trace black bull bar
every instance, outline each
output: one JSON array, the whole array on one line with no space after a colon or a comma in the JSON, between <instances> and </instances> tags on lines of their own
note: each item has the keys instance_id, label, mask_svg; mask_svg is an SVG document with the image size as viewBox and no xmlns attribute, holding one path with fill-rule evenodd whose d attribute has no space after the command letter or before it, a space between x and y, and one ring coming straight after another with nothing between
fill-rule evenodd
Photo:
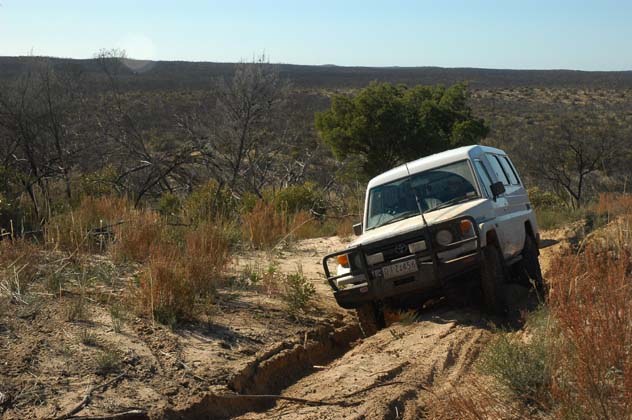
<instances>
[{"instance_id":1,"label":"black bull bar","mask_svg":"<svg viewBox=\"0 0 632 420\"><path fill-rule=\"evenodd\" d=\"M374 273L381 273L381 267L390 265L391 261L370 266L367 261L367 252L370 254L385 243L397 242L391 238L366 245L359 245L326 255L322 262L327 281L334 293L335 298L341 306L349 308L357 307L365 301L378 300L398 294L418 291L424 288L437 288L444 285L449 279L477 266L481 259L481 245L479 227L472 216L464 216L447 220L421 229L422 235L417 236L417 241L424 240L426 245L425 249L397 260L416 259L418 270L416 274L417 280L400 288L395 287L383 278L376 278ZM470 220L475 236L463 238L444 246L438 244L435 239L436 233L441 230L448 229L452 232L459 227L459 223L464 220ZM346 254L360 256L360 267L353 267L350 272L332 276L328 263L339 256ZM348 276L363 276L367 286L343 289L338 286L337 280ZM473 242L477 243L474 249L452 259L442 259L439 254L459 248Z\"/></svg>"}]
</instances>

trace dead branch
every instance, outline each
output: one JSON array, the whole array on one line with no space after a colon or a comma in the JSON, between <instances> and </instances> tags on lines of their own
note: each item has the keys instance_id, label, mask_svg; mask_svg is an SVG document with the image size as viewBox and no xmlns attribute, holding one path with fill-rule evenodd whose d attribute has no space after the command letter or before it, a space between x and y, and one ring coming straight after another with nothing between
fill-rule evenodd
<instances>
[{"instance_id":1,"label":"dead branch","mask_svg":"<svg viewBox=\"0 0 632 420\"><path fill-rule=\"evenodd\" d=\"M90 416L73 416L72 419L75 420L123 420L142 419L147 418L147 411L138 409L134 409L123 412L108 415Z\"/></svg>"},{"instance_id":2,"label":"dead branch","mask_svg":"<svg viewBox=\"0 0 632 420\"><path fill-rule=\"evenodd\" d=\"M80 403L67 413L54 419L56 420L64 420L72 418L76 414L82 410L90 403L91 399L93 393L98 390L106 387L116 382L125 376L127 374L123 373L116 377L99 385L93 387L89 389L84 397Z\"/></svg>"}]
</instances>

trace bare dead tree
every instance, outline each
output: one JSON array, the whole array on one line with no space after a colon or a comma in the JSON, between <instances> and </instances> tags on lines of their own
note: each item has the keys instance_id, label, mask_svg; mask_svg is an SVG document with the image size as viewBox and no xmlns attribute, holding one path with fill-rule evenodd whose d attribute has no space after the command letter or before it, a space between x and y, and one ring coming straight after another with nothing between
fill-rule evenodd
<instances>
[{"instance_id":1,"label":"bare dead tree","mask_svg":"<svg viewBox=\"0 0 632 420\"><path fill-rule=\"evenodd\" d=\"M63 180L67 199L72 198L71 174L85 145L79 129L83 94L81 87L81 73L78 69L67 66L56 66L48 59L42 59L34 62L33 66L29 67L21 78L0 90L0 123L7 140L1 151L4 168L9 169L15 181L20 184L31 200L35 215L38 220L43 217L42 206L38 199L37 188L45 200L44 205L50 212L51 202L49 191L49 182L55 180Z\"/></svg>"},{"instance_id":2,"label":"bare dead tree","mask_svg":"<svg viewBox=\"0 0 632 420\"><path fill-rule=\"evenodd\" d=\"M200 159L204 164L212 177L218 180L220 188L227 187L234 191L249 191L259 194L272 173L278 157L284 150L290 137L287 121L283 114L289 87L288 82L280 78L277 68L266 60L266 56L261 56L248 63L241 63L236 66L234 75L230 80L220 79L214 80L210 94L211 99L207 105L194 114L185 116L181 120L182 126L193 140L200 154Z\"/></svg>"},{"instance_id":3,"label":"bare dead tree","mask_svg":"<svg viewBox=\"0 0 632 420\"><path fill-rule=\"evenodd\" d=\"M554 125L540 129L534 139L526 144L522 152L531 172L534 177L539 177L551 183L554 190L575 208L581 207L587 179L591 175L599 171L606 172L614 165L617 155L621 153L620 146L623 140L619 125L615 119L591 114L568 114L559 118Z\"/></svg>"},{"instance_id":4,"label":"bare dead tree","mask_svg":"<svg viewBox=\"0 0 632 420\"><path fill-rule=\"evenodd\" d=\"M98 126L103 143L108 146L110 161L117 165L117 176L113 183L118 187L134 196L136 206L149 193L153 191L171 190L170 179L173 175L184 176L183 167L193 161L195 149L190 140L176 139L157 134L150 128L142 125L137 110L148 107L142 98L132 98L120 89L120 81L124 68L123 62L125 58L124 51L116 50L103 50L96 56L108 81L109 88L104 94L100 112L98 112Z\"/></svg>"}]
</instances>

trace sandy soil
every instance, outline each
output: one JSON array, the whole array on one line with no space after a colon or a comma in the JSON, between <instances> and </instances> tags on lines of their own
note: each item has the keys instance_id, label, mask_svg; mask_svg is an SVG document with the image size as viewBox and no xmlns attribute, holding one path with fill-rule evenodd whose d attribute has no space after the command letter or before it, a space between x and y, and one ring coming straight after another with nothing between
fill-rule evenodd
<instances>
[{"instance_id":1,"label":"sandy soil","mask_svg":"<svg viewBox=\"0 0 632 420\"><path fill-rule=\"evenodd\" d=\"M246 270L265 270L273 264L279 271L289 273L300 271L314 284L317 292L310 311L298 321L288 315L281 300L259 288L233 286L222 289L209 321L188 324L172 329L138 318L128 319L120 333L115 333L107 310L96 300L89 305L90 319L80 322L66 322L62 310L72 297L34 299L29 305L12 303L0 318L0 413L3 419L54 418L68 412L84 398L89 387L119 378L106 387L94 393L89 404L79 412L82 416L110 414L136 409L148 412L134 418L250 418L347 419L420 418L429 399L429 391L435 392L463 378L490 337L489 320L475 308L463 309L441 303L418 314L417 318L396 322L372 337L362 338L354 314L336 307L322 272L321 259L324 254L341 249L346 244L338 238L318 238L304 241L272 254L255 252L239 255L229 276L236 278ZM573 230L544 232L541 259L544 271L550 266L551 256L564 247ZM120 364L115 372L100 374L96 372L99 356L114 349ZM79 339L86 330L94 335L97 344L88 347ZM286 400L248 395L282 395Z\"/></svg>"},{"instance_id":2,"label":"sandy soil","mask_svg":"<svg viewBox=\"0 0 632 420\"><path fill-rule=\"evenodd\" d=\"M78 297L70 292L64 292L61 297L48 295L36 286L25 299L26 303L1 301L0 322L0 416L4 419L53 418L68 412L80 403L88 389L123 374L121 378L95 394L89 405L79 413L84 416L121 412L138 407L159 413L162 408L185 404L192 398L205 394L209 388L228 389L232 379L250 363L261 349L294 339L304 339L308 333L321 328L333 329L342 325L349 316L332 302L319 267L320 254L343 246L337 238L307 240L292 248L275 254L253 253L237 257L234 270L226 274L229 279L203 321L183 324L174 329L128 314L120 332L115 332L107 306L99 303L110 293L122 288L125 279L113 279L109 288L99 283L89 291L85 305L86 318L80 321L67 321L66 310ZM240 278L247 263L251 269L265 270L268 265L275 264L280 272L295 272L300 265L305 276L314 283L317 293L308 312L297 320L288 314L284 303L277 293L260 286L246 286ZM111 372L97 373L103 354L113 354L117 364ZM83 343L86 334L95 343L87 345Z\"/></svg>"},{"instance_id":3,"label":"sandy soil","mask_svg":"<svg viewBox=\"0 0 632 420\"><path fill-rule=\"evenodd\" d=\"M490 324L496 320L485 317L476 308L456 309L442 304L420 314L419 319L414 322L397 322L373 336L357 342L354 348L322 369L298 381L283 392L283 396L330 403L341 403L347 406L333 405L309 405L280 400L272 409L262 413L246 413L241 419L287 418L296 419L327 419L331 418L350 419L415 419L423 416L424 408L431 400L431 396L461 382L468 374L480 351L491 337ZM541 263L544 273L550 268L553 257L568 245L568 239L576 235L572 227L542 233Z\"/></svg>"}]
</instances>

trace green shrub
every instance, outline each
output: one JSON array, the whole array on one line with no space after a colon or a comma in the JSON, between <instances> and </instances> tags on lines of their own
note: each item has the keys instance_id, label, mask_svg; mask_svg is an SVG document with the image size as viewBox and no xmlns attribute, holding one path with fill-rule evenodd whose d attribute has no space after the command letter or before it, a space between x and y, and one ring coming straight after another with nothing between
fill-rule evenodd
<instances>
[{"instance_id":1,"label":"green shrub","mask_svg":"<svg viewBox=\"0 0 632 420\"><path fill-rule=\"evenodd\" d=\"M538 226L542 229L554 229L582 219L586 217L586 211L583 209L573 209L562 207L554 207L550 208L544 207L542 208L536 208L536 217L538 222Z\"/></svg>"},{"instance_id":2,"label":"green shrub","mask_svg":"<svg viewBox=\"0 0 632 420\"><path fill-rule=\"evenodd\" d=\"M238 209L238 202L229 189L223 187L218 193L219 184L214 181L210 181L194 190L186 199L182 206L182 213L186 221L195 224L217 220L217 218L226 219L230 218Z\"/></svg>"},{"instance_id":3,"label":"green shrub","mask_svg":"<svg viewBox=\"0 0 632 420\"><path fill-rule=\"evenodd\" d=\"M302 210L305 211L313 210L323 215L325 208L324 203L325 201L322 192L316 189L315 184L308 182L301 185L292 185L280 190L274 196L273 201L277 211L286 211L290 213L295 213Z\"/></svg>"},{"instance_id":4,"label":"green shrub","mask_svg":"<svg viewBox=\"0 0 632 420\"><path fill-rule=\"evenodd\" d=\"M179 197L172 193L166 192L161 195L158 205L158 210L161 215L166 217L171 216L179 215L181 204Z\"/></svg>"},{"instance_id":5,"label":"green shrub","mask_svg":"<svg viewBox=\"0 0 632 420\"><path fill-rule=\"evenodd\" d=\"M79 180L79 196L84 197L93 197L108 196L116 194L115 182L118 177L118 171L113 165L109 165L98 171L84 174L83 174Z\"/></svg>"},{"instance_id":6,"label":"green shrub","mask_svg":"<svg viewBox=\"0 0 632 420\"><path fill-rule=\"evenodd\" d=\"M96 365L96 373L100 375L105 375L119 371L121 363L121 357L117 351L111 349L107 349L102 351L97 355L95 359Z\"/></svg>"},{"instance_id":7,"label":"green shrub","mask_svg":"<svg viewBox=\"0 0 632 420\"><path fill-rule=\"evenodd\" d=\"M549 399L549 388L551 380L549 353L551 349L549 343L546 326L548 315L545 309L540 309L531 315L526 325L527 336L518 334L500 331L482 353L479 363L479 369L484 373L492 376L501 384L528 403L535 402L541 403Z\"/></svg>"},{"instance_id":8,"label":"green shrub","mask_svg":"<svg viewBox=\"0 0 632 420\"><path fill-rule=\"evenodd\" d=\"M528 188L528 193L529 199L531 203L536 209L545 208L561 208L565 206L564 201L560 197L553 193L549 191L541 191L538 187Z\"/></svg>"},{"instance_id":9,"label":"green shrub","mask_svg":"<svg viewBox=\"0 0 632 420\"><path fill-rule=\"evenodd\" d=\"M308 304L314 296L316 292L315 288L311 281L305 277L302 271L302 268L299 267L296 273L289 274L285 275L283 287L284 288L282 297L286 303L289 312L292 316L297 317L306 311Z\"/></svg>"}]
</instances>

